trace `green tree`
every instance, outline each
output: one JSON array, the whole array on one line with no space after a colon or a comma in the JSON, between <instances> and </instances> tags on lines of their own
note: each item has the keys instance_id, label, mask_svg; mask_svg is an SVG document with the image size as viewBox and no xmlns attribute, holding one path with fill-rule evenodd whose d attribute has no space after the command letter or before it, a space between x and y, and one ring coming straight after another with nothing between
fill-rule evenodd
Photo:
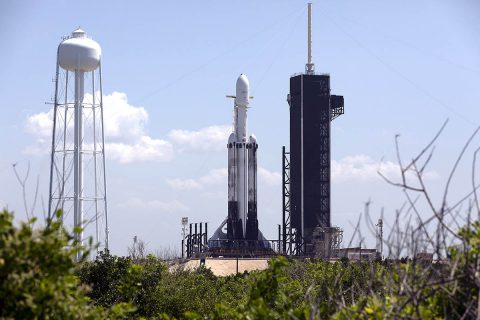
<instances>
[{"instance_id":1,"label":"green tree","mask_svg":"<svg viewBox=\"0 0 480 320\"><path fill-rule=\"evenodd\" d=\"M126 316L130 310L127 304L117 305L108 310L93 306L86 294L87 288L81 285L74 273L76 264L73 260L80 247L62 227L58 220L50 222L48 227L44 228L32 229L35 219L33 219L27 223L22 223L16 228L13 222L13 215L4 209L0 214L0 319L91 319L120 318ZM82 256L86 258L88 251ZM61 214L57 213L57 219Z\"/></svg>"}]
</instances>

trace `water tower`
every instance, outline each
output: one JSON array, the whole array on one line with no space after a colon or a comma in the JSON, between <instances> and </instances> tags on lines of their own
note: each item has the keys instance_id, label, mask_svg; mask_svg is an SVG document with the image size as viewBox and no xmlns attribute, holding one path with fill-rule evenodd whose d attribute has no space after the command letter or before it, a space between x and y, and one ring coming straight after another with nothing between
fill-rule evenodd
<instances>
[{"instance_id":1,"label":"water tower","mask_svg":"<svg viewBox=\"0 0 480 320\"><path fill-rule=\"evenodd\" d=\"M88 37L84 31L79 28L66 38L58 45L55 84L54 111L54 119L52 141L49 196L49 214L50 218L59 208L63 211L63 222L67 229L72 228L75 238L80 244L84 244L86 237L92 236L95 243L99 244L99 249L108 249L108 231L105 166L103 113L101 71L101 49L98 43ZM80 251L76 260L82 255Z\"/></svg>"}]
</instances>

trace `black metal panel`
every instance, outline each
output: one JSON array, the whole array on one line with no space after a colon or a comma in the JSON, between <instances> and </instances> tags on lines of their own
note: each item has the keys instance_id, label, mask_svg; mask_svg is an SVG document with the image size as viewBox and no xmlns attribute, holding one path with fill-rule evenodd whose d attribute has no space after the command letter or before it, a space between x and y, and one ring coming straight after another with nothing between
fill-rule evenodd
<instances>
[{"instance_id":1,"label":"black metal panel","mask_svg":"<svg viewBox=\"0 0 480 320\"><path fill-rule=\"evenodd\" d=\"M182 257L184 257L184 250L186 253L186 258L189 258L195 255L197 255L204 251L207 244L207 240L208 236L207 231L207 223L190 223L189 228L189 233L182 241ZM204 225L205 231L202 230ZM197 228L199 224L199 229Z\"/></svg>"},{"instance_id":2,"label":"black metal panel","mask_svg":"<svg viewBox=\"0 0 480 320\"><path fill-rule=\"evenodd\" d=\"M330 126L331 114L330 77L326 75L301 75L290 78L290 171L291 185L290 189L291 213L291 226L302 232L302 190L303 192L303 225L305 234L301 235L308 241L311 232L315 226L330 227ZM343 103L343 98L334 98L336 104ZM302 161L303 163L303 185L302 182Z\"/></svg>"},{"instance_id":3,"label":"black metal panel","mask_svg":"<svg viewBox=\"0 0 480 320\"><path fill-rule=\"evenodd\" d=\"M331 117L330 116L331 120L332 120L343 114L344 114L344 100L343 96L331 95L330 97Z\"/></svg>"},{"instance_id":4,"label":"black metal panel","mask_svg":"<svg viewBox=\"0 0 480 320\"><path fill-rule=\"evenodd\" d=\"M298 76L290 78L290 93L289 97L290 109L290 156L291 160L290 165L290 206L291 226L299 230L301 226L301 164L300 160L301 150L301 91L302 85L301 80L301 76Z\"/></svg>"},{"instance_id":5,"label":"black metal panel","mask_svg":"<svg viewBox=\"0 0 480 320\"><path fill-rule=\"evenodd\" d=\"M243 238L243 232L242 227L241 220L237 219L238 213L238 202L236 201L228 201L228 206L227 229L227 235L228 239L236 239Z\"/></svg>"},{"instance_id":6,"label":"black metal panel","mask_svg":"<svg viewBox=\"0 0 480 320\"><path fill-rule=\"evenodd\" d=\"M248 209L246 227L246 240L258 240L258 227L257 210L257 206L256 202L252 201L248 201Z\"/></svg>"},{"instance_id":7,"label":"black metal panel","mask_svg":"<svg viewBox=\"0 0 480 320\"><path fill-rule=\"evenodd\" d=\"M303 246L303 240L298 233L296 228L292 226L291 221L290 206L290 153L285 151L285 145L282 148L282 200L283 211L282 216L282 223L281 236L282 242L281 253L288 255L304 255Z\"/></svg>"}]
</instances>

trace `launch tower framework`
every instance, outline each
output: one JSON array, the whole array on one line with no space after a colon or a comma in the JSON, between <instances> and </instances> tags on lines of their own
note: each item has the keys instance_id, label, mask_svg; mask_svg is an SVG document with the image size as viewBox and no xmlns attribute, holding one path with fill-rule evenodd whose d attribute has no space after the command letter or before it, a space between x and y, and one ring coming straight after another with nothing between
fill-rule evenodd
<instances>
[{"instance_id":1,"label":"launch tower framework","mask_svg":"<svg viewBox=\"0 0 480 320\"><path fill-rule=\"evenodd\" d=\"M311 255L315 249L314 238L318 238L319 230L331 230L331 208L330 204L331 182L330 172L331 166L330 144L331 140L331 121L344 113L344 98L340 96L330 94L330 74L316 74L312 58L312 16L311 3L308 3L308 61L305 67L305 73L293 75L290 79L290 92L287 97L290 110L290 151L286 152L284 146L282 156L283 170L283 211L282 216L283 244L282 249L286 254L295 255Z\"/></svg>"}]
</instances>

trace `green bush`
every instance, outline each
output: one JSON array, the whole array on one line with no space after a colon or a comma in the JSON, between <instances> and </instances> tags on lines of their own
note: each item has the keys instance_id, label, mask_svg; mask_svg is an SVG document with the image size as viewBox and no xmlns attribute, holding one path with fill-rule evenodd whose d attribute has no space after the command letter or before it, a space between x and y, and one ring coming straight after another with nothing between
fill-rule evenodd
<instances>
[{"instance_id":1,"label":"green bush","mask_svg":"<svg viewBox=\"0 0 480 320\"><path fill-rule=\"evenodd\" d=\"M3 209L0 213L0 319L7 319L178 319L395 319L399 318L418 319L459 319L467 312L475 312L478 298L480 239L480 222L459 230L459 236L465 241L463 247L452 247L449 251L449 259L439 264L420 263L411 258L400 261L350 262L346 260L336 262L288 260L282 257L271 259L267 270L216 278L210 270L203 267L193 270L169 270L165 263L152 256L139 260L111 255L108 251L100 252L94 261L86 261L89 251L85 249L82 261L77 264L73 259L81 248L61 226L59 217L42 228L33 228L35 220L14 226L12 214Z\"/></svg>"},{"instance_id":2,"label":"green bush","mask_svg":"<svg viewBox=\"0 0 480 320\"><path fill-rule=\"evenodd\" d=\"M0 214L0 318L5 319L103 319L107 317L115 318L125 316L130 309L127 304L117 305L109 310L94 306L86 295L87 287L82 285L73 272L77 266L73 259L80 248L70 235L63 229L58 221L51 221L48 227L33 229L34 219L26 223L21 223L19 227L15 227L13 223L13 215L4 209ZM84 258L89 254L85 251ZM56 218L60 218L59 212Z\"/></svg>"}]
</instances>

